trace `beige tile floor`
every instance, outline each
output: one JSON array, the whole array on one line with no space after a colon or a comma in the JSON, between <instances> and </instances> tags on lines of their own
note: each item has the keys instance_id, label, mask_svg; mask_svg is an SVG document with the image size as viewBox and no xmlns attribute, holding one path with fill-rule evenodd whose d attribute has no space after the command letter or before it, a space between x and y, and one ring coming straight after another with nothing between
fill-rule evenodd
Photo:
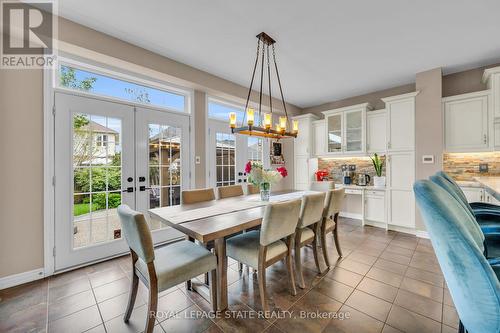
<instances>
[{"instance_id":1,"label":"beige tile floor","mask_svg":"<svg viewBox=\"0 0 500 333\"><path fill-rule=\"evenodd\" d=\"M429 241L411 236L370 227L361 227L358 221L341 219L339 231L344 258L337 258L332 239L328 243L335 266L321 274L317 274L310 247L304 249L306 287L295 296L290 296L284 264L278 263L267 270L268 302L274 314L268 320L258 316L261 307L256 278L251 271L238 272L236 262L231 261L228 271L229 311L217 317L209 316L210 305L199 296L180 285L160 294L159 309L165 315L158 318L155 332L349 332L357 333L370 332L456 332L458 325L457 315ZM135 309L128 325L124 324L122 318L127 301L130 271L130 260L127 256L24 285L0 291L0 332L139 332L143 331L146 315L146 288L141 285Z\"/></svg>"}]
</instances>

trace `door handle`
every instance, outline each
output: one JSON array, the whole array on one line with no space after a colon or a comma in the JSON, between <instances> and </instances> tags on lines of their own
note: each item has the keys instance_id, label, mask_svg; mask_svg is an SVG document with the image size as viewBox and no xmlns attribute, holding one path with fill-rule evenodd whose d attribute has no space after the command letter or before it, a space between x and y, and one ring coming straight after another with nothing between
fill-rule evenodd
<instances>
[{"instance_id":1,"label":"door handle","mask_svg":"<svg viewBox=\"0 0 500 333\"><path fill-rule=\"evenodd\" d=\"M122 192L130 193L134 192L134 187L127 187L127 188L122 190Z\"/></svg>"},{"instance_id":2,"label":"door handle","mask_svg":"<svg viewBox=\"0 0 500 333\"><path fill-rule=\"evenodd\" d=\"M151 187L141 186L139 187L139 191L143 191L153 189Z\"/></svg>"}]
</instances>

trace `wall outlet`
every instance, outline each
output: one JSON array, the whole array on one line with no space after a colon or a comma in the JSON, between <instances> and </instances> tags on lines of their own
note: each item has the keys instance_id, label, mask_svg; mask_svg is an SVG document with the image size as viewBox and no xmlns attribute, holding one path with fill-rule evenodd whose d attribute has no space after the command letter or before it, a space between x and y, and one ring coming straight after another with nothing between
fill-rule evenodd
<instances>
[{"instance_id":1,"label":"wall outlet","mask_svg":"<svg viewBox=\"0 0 500 333\"><path fill-rule=\"evenodd\" d=\"M482 173L487 173L488 171L488 164L486 163L480 163L479 166L479 172Z\"/></svg>"},{"instance_id":2,"label":"wall outlet","mask_svg":"<svg viewBox=\"0 0 500 333\"><path fill-rule=\"evenodd\" d=\"M195 164L201 164L201 157L199 156L195 156Z\"/></svg>"}]
</instances>

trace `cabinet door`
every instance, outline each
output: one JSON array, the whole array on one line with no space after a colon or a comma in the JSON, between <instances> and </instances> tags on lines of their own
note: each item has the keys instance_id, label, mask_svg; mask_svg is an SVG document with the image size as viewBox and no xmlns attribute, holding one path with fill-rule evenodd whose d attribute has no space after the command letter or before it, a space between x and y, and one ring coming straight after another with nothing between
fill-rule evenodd
<instances>
[{"instance_id":1,"label":"cabinet door","mask_svg":"<svg viewBox=\"0 0 500 333\"><path fill-rule=\"evenodd\" d=\"M494 125L494 134L495 138L494 145L497 151L500 147L500 118Z\"/></svg>"},{"instance_id":2,"label":"cabinet door","mask_svg":"<svg viewBox=\"0 0 500 333\"><path fill-rule=\"evenodd\" d=\"M313 123L314 139L314 153L316 156L320 156L325 154L326 136L325 138L326 132L326 122L324 121L320 121Z\"/></svg>"},{"instance_id":3,"label":"cabinet door","mask_svg":"<svg viewBox=\"0 0 500 333\"><path fill-rule=\"evenodd\" d=\"M412 190L412 187L415 180L415 161L413 152L406 153L393 153L388 155L387 162L387 171L389 182L389 187L393 189L406 190Z\"/></svg>"},{"instance_id":4,"label":"cabinet door","mask_svg":"<svg viewBox=\"0 0 500 333\"><path fill-rule=\"evenodd\" d=\"M298 190L308 190L309 188L309 172L308 157L304 156L296 156L295 161L294 170L295 168L295 189Z\"/></svg>"},{"instance_id":5,"label":"cabinet door","mask_svg":"<svg viewBox=\"0 0 500 333\"><path fill-rule=\"evenodd\" d=\"M360 152L364 151L363 143L364 135L364 115L363 111L350 111L345 113L345 144L344 151L352 153L353 152Z\"/></svg>"},{"instance_id":6,"label":"cabinet door","mask_svg":"<svg viewBox=\"0 0 500 333\"><path fill-rule=\"evenodd\" d=\"M342 151L343 139L343 113L331 115L326 117L327 125L327 145L328 153L337 153Z\"/></svg>"},{"instance_id":7,"label":"cabinet door","mask_svg":"<svg viewBox=\"0 0 500 333\"><path fill-rule=\"evenodd\" d=\"M384 194L378 195L371 195L365 194L365 219L367 220L379 222L385 222L385 198Z\"/></svg>"},{"instance_id":8,"label":"cabinet door","mask_svg":"<svg viewBox=\"0 0 500 333\"><path fill-rule=\"evenodd\" d=\"M299 119L299 131L297 136L294 140L294 147L295 155L310 155L311 139L311 124L310 120L306 119Z\"/></svg>"},{"instance_id":9,"label":"cabinet door","mask_svg":"<svg viewBox=\"0 0 500 333\"><path fill-rule=\"evenodd\" d=\"M496 205L500 205L500 201L498 200L489 193L485 191L485 202Z\"/></svg>"},{"instance_id":10,"label":"cabinet door","mask_svg":"<svg viewBox=\"0 0 500 333\"><path fill-rule=\"evenodd\" d=\"M477 97L448 101L444 103L445 128L445 147L448 152L459 151L466 151L470 152L475 151L488 150L488 96Z\"/></svg>"},{"instance_id":11,"label":"cabinet door","mask_svg":"<svg viewBox=\"0 0 500 333\"><path fill-rule=\"evenodd\" d=\"M390 190L389 193L390 200L389 207L389 224L394 225L410 228L415 228L415 223L414 219L415 215L415 206L414 199L412 191L404 190Z\"/></svg>"},{"instance_id":12,"label":"cabinet door","mask_svg":"<svg viewBox=\"0 0 500 333\"><path fill-rule=\"evenodd\" d=\"M482 188L472 187L461 187L461 188L467 199L469 203L472 202L483 202L484 200L484 191Z\"/></svg>"},{"instance_id":13,"label":"cabinet door","mask_svg":"<svg viewBox=\"0 0 500 333\"><path fill-rule=\"evenodd\" d=\"M415 105L414 98L391 102L386 104L387 114L387 127L388 141L387 145L388 151L398 151L415 150L415 142L414 138L415 126L414 119Z\"/></svg>"},{"instance_id":14,"label":"cabinet door","mask_svg":"<svg viewBox=\"0 0 500 333\"><path fill-rule=\"evenodd\" d=\"M367 114L367 152L385 152L386 148L386 114L382 113L371 115L369 111Z\"/></svg>"}]
</instances>

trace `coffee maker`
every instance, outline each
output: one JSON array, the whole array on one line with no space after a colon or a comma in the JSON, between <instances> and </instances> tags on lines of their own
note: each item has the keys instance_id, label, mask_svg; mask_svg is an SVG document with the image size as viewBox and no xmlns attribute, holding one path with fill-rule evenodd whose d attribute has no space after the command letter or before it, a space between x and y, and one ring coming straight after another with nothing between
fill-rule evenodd
<instances>
[{"instance_id":1,"label":"coffee maker","mask_svg":"<svg viewBox=\"0 0 500 333\"><path fill-rule=\"evenodd\" d=\"M354 173L356 169L356 166L354 165L347 165L345 164L341 166L341 167L343 179L343 183L344 185L348 185L352 184L353 178Z\"/></svg>"}]
</instances>

